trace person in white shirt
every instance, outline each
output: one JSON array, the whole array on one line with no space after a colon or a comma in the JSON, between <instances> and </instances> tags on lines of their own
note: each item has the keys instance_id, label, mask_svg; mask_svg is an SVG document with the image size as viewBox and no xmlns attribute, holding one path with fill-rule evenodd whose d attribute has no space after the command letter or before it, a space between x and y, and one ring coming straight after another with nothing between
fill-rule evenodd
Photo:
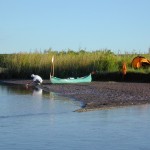
<instances>
[{"instance_id":1,"label":"person in white shirt","mask_svg":"<svg viewBox=\"0 0 150 150\"><path fill-rule=\"evenodd\" d=\"M33 80L31 83L25 84L28 86L30 84L41 85L43 83L43 79L38 75L31 74L33 75L30 76L34 79Z\"/></svg>"},{"instance_id":2,"label":"person in white shirt","mask_svg":"<svg viewBox=\"0 0 150 150\"><path fill-rule=\"evenodd\" d=\"M32 74L31 77L33 78L33 82L38 84L42 84L43 80L42 79L39 75L36 75Z\"/></svg>"}]
</instances>

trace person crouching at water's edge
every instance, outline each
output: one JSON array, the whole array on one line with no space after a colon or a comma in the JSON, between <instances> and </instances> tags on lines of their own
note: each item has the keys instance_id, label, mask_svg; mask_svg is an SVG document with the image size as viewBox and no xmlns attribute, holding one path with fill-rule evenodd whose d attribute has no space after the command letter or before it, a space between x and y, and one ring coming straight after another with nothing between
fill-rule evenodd
<instances>
[{"instance_id":1,"label":"person crouching at water's edge","mask_svg":"<svg viewBox=\"0 0 150 150\"><path fill-rule=\"evenodd\" d=\"M31 74L33 75L30 76L34 79L33 80L32 82L27 84L27 86L31 84L37 85L41 85L43 81L43 79L38 75Z\"/></svg>"},{"instance_id":2,"label":"person crouching at water's edge","mask_svg":"<svg viewBox=\"0 0 150 150\"><path fill-rule=\"evenodd\" d=\"M41 85L39 84L42 84L43 80L42 79L39 75L36 75L32 74L31 76L33 79L33 83Z\"/></svg>"}]
</instances>

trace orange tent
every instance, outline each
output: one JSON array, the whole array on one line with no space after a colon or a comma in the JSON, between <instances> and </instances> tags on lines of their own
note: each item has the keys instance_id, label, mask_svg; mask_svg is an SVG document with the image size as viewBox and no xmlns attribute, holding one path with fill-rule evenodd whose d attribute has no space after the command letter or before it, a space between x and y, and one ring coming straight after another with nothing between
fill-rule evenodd
<instances>
[{"instance_id":1,"label":"orange tent","mask_svg":"<svg viewBox=\"0 0 150 150\"><path fill-rule=\"evenodd\" d=\"M149 66L150 64L150 60L146 59L147 58L140 56L138 56L133 59L131 64L133 68L139 68L145 66Z\"/></svg>"}]
</instances>

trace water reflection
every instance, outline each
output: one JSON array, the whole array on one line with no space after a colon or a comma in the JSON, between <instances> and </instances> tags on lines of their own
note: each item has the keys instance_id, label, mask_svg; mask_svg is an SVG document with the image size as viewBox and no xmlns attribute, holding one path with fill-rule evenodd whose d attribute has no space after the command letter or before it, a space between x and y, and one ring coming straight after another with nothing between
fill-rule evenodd
<instances>
[{"instance_id":1,"label":"water reflection","mask_svg":"<svg viewBox=\"0 0 150 150\"><path fill-rule=\"evenodd\" d=\"M27 114L27 116L33 115L48 114L54 114L68 112L73 111L80 108L80 102L77 102L68 98L64 97L53 92L46 92L39 87L30 87L26 88L26 86L20 85L0 85L0 104L1 102L0 109L3 111L0 111L1 114L3 114L3 116L16 116L20 115L23 116Z\"/></svg>"},{"instance_id":2,"label":"water reflection","mask_svg":"<svg viewBox=\"0 0 150 150\"><path fill-rule=\"evenodd\" d=\"M23 95L31 93L31 89L29 90L26 89L26 86L22 85L7 85L4 84L0 85L0 92L3 93L1 92L6 92L8 94L18 94Z\"/></svg>"},{"instance_id":3,"label":"water reflection","mask_svg":"<svg viewBox=\"0 0 150 150\"><path fill-rule=\"evenodd\" d=\"M41 88L37 87L36 86L33 90L33 94L32 95L39 98L40 97L42 97L43 91Z\"/></svg>"}]
</instances>

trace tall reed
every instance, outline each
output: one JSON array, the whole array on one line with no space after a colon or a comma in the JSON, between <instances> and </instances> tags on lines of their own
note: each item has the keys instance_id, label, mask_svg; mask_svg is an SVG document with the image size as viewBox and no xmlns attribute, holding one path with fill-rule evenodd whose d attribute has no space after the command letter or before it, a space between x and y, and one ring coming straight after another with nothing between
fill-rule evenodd
<instances>
[{"instance_id":1,"label":"tall reed","mask_svg":"<svg viewBox=\"0 0 150 150\"><path fill-rule=\"evenodd\" d=\"M53 55L55 58L54 62L55 66L55 76L61 77L76 76L81 76L86 75L92 72L92 71L96 71L101 73L106 72L116 72L120 71L121 66L123 62L126 62L128 71L134 72L135 70L132 69L131 64L132 59L136 56L138 55L136 54L126 54L122 55L118 54L118 55L115 54L109 50L98 50L90 52L82 50L75 52L71 50L65 51L59 51L61 52L54 51L50 50L52 51L45 51L44 53L40 52L28 53L21 53L4 55L0 55L0 67L4 67L7 68L6 77L9 78L30 78L31 73L38 74L43 77L43 78L48 79L51 71L51 67L52 63L51 60ZM146 73L150 71L148 70L142 70L143 69L140 70ZM149 55L144 55L145 57L149 59Z\"/></svg>"}]
</instances>

